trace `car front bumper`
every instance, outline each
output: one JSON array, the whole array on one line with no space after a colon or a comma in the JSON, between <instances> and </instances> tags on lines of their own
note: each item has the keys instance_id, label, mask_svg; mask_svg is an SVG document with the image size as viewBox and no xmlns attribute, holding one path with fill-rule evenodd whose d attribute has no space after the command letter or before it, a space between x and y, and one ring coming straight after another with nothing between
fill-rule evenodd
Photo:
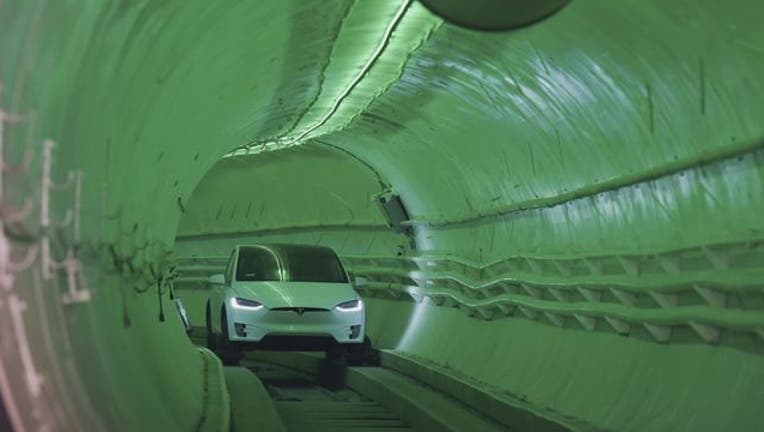
<instances>
[{"instance_id":1,"label":"car front bumper","mask_svg":"<svg viewBox=\"0 0 764 432\"><path fill-rule=\"evenodd\" d=\"M331 310L305 310L301 313L293 310L271 310L264 308L257 310L245 310L229 307L227 316L229 340L237 342L259 342L268 336L282 337L291 336L328 336L338 343L345 344L362 343L365 335L365 310L346 312L335 309Z\"/></svg>"}]
</instances>

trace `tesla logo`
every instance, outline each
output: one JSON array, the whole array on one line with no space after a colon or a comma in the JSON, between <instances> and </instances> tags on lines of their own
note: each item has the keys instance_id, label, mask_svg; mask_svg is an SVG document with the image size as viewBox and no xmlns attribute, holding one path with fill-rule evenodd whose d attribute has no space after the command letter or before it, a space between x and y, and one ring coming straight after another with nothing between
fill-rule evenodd
<instances>
[{"instance_id":1,"label":"tesla logo","mask_svg":"<svg viewBox=\"0 0 764 432\"><path fill-rule=\"evenodd\" d=\"M302 315L305 311L304 308L296 308L295 311L298 315Z\"/></svg>"}]
</instances>

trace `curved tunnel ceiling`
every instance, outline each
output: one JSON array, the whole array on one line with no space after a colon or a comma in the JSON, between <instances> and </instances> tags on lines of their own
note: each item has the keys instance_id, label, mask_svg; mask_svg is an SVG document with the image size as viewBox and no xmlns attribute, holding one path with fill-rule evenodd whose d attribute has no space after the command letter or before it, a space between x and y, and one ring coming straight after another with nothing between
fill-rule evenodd
<instances>
[{"instance_id":1,"label":"curved tunnel ceiling","mask_svg":"<svg viewBox=\"0 0 764 432\"><path fill-rule=\"evenodd\" d=\"M203 235L250 231L265 220L283 238L345 246L344 258L355 273L369 277L370 330L378 346L392 348L517 398L524 406L581 430L755 430L762 402L764 314L762 310L762 114L764 65L761 6L755 1L637 2L575 1L539 24L507 33L483 33L452 27L415 2L285 1L214 3L200 1L79 3L39 1L0 1L0 53L3 235L0 239L0 389L11 424L23 429L80 430L215 430L226 421L218 364L190 344L167 297L177 255L215 253L220 244ZM223 190L257 164L259 181L280 186L258 189L257 201L280 203L248 218L233 193L223 202L203 191ZM377 228L385 223L368 200L387 187L399 193L409 212L413 241ZM224 223L210 215L219 211L234 214Z\"/></svg>"}]
</instances>

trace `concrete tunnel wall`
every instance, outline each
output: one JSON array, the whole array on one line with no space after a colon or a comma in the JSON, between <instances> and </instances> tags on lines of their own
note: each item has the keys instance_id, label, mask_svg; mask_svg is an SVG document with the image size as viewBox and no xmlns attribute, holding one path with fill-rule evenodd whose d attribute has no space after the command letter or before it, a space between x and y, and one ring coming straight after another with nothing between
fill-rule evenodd
<instances>
[{"instance_id":1,"label":"concrete tunnel wall","mask_svg":"<svg viewBox=\"0 0 764 432\"><path fill-rule=\"evenodd\" d=\"M368 276L369 328L378 346L394 348L514 397L548 416L566 419L581 429L696 430L754 430L762 401L762 229L762 85L761 5L753 1L635 2L575 1L542 23L509 33L477 33L446 25L415 2L286 1L213 3L199 1L82 3L13 0L0 2L0 71L4 161L0 307L0 388L12 424L33 429L214 430L224 423L224 395L214 388L219 365L190 345L167 297L175 234L185 213L217 211L227 200L191 196L198 183L224 154L252 143L247 162L288 157L305 170L285 171L292 184L301 176L331 168L335 177L367 165L404 198L415 234L415 248L399 258L393 237L366 253L370 233L351 229L344 234L354 272ZM319 226L349 223L345 207L299 219L265 209L266 221L284 226L316 221L328 242L340 242L338 232ZM348 201L356 214L381 220L358 196L362 187L331 190ZM44 182L46 161L57 184L71 172L83 172L79 212L76 206L76 179L58 190ZM260 217L205 226L210 232L240 229ZM276 194L259 199L298 209L301 203ZM49 269L48 255L59 261L70 251L70 265ZM302 231L278 233L294 240L310 238ZM321 162L316 147L338 152ZM48 159L43 149L46 138L55 142ZM26 199L33 205L28 216L20 212ZM43 204L50 189L50 212Z\"/></svg>"}]
</instances>

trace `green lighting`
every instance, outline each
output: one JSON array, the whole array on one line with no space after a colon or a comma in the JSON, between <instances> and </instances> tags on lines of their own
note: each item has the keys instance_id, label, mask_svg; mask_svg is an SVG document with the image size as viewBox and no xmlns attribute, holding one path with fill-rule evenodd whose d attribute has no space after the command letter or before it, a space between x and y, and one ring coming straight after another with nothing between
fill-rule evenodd
<instances>
[{"instance_id":1,"label":"green lighting","mask_svg":"<svg viewBox=\"0 0 764 432\"><path fill-rule=\"evenodd\" d=\"M20 430L226 430L231 417L224 368L198 337L204 331L209 275L223 273L232 245L264 242L320 244L334 248L358 285L367 319L364 331L416 379L448 389L469 387L465 402L493 395L502 403L477 407L509 421L546 419L576 430L759 430L764 376L764 217L764 61L761 2L753 0L683 2L576 0L555 11L528 7L512 17L511 32L480 32L452 24L507 17L506 9L476 8L469 2L427 0L428 5L470 6L475 15L439 18L419 1L273 0L234 2L195 0L73 1L0 0L0 393L8 423ZM396 195L407 220L390 227L376 199ZM187 335L178 299L193 329Z\"/></svg>"}]
</instances>

